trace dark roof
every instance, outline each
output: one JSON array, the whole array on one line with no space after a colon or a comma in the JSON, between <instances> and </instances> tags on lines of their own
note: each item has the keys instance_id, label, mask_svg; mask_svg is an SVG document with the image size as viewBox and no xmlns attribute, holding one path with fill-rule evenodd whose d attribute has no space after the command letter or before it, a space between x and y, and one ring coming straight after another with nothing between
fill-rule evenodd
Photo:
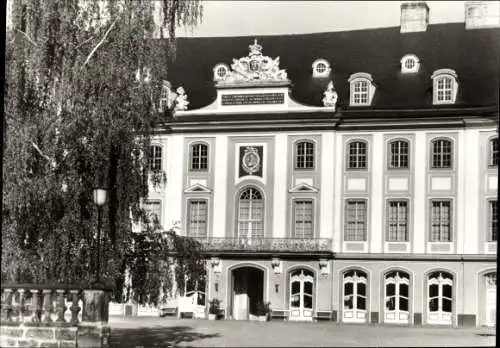
<instances>
[{"instance_id":1,"label":"dark roof","mask_svg":"<svg viewBox=\"0 0 500 348\"><path fill-rule=\"evenodd\" d=\"M280 69L285 69L292 84L292 96L296 101L308 105L322 106L321 100L327 84L332 79L339 95L338 107L349 110L349 75L358 72L370 73L377 88L372 105L368 109L432 109L432 71L444 68L456 70L459 82L459 90L454 108L462 108L498 105L500 57L500 28L466 30L464 23L443 24L429 25L426 32L400 33L400 27L325 33L293 35L199 38L177 38L176 58L169 66L167 78L175 88L183 86L189 98L191 110L211 104L216 96L212 69L218 63L232 64L232 59L247 56L249 47L255 37L263 48L262 54L273 58L280 56ZM403 56L411 53L418 57L421 64L419 73L402 75L400 71L400 61ZM331 77L327 79L312 78L312 63L320 57L329 61L332 69Z\"/></svg>"}]
</instances>

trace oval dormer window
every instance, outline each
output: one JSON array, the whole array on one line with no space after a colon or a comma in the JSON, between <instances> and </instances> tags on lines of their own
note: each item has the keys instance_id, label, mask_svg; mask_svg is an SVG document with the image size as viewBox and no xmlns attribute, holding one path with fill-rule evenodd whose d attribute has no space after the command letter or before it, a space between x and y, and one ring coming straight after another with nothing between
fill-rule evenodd
<instances>
[{"instance_id":1,"label":"oval dormer window","mask_svg":"<svg viewBox=\"0 0 500 348\"><path fill-rule=\"evenodd\" d=\"M324 59L318 59L312 64L313 72L313 77L328 77L331 69L330 68L330 64Z\"/></svg>"},{"instance_id":2,"label":"oval dormer window","mask_svg":"<svg viewBox=\"0 0 500 348\"><path fill-rule=\"evenodd\" d=\"M415 73L419 71L419 67L420 65L419 60L416 56L412 54L409 54L404 56L401 60L401 72L404 73Z\"/></svg>"},{"instance_id":3,"label":"oval dormer window","mask_svg":"<svg viewBox=\"0 0 500 348\"><path fill-rule=\"evenodd\" d=\"M214 68L213 70L214 74L214 79L215 81L219 81L224 80L229 70L226 64L217 64Z\"/></svg>"}]
</instances>

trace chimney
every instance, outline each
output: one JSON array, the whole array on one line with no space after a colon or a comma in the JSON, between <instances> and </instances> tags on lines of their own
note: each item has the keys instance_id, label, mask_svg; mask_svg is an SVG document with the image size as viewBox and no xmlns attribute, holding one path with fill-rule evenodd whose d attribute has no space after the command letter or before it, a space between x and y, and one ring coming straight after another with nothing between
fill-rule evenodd
<instances>
[{"instance_id":1,"label":"chimney","mask_svg":"<svg viewBox=\"0 0 500 348\"><path fill-rule=\"evenodd\" d=\"M400 31L401 33L416 32L421 32L426 31L429 21L429 8L425 1L420 1L418 2L406 2L401 5L401 24Z\"/></svg>"},{"instance_id":2,"label":"chimney","mask_svg":"<svg viewBox=\"0 0 500 348\"><path fill-rule=\"evenodd\" d=\"M500 27L500 1L466 1L465 6L465 23L466 29L472 29L489 28Z\"/></svg>"}]
</instances>

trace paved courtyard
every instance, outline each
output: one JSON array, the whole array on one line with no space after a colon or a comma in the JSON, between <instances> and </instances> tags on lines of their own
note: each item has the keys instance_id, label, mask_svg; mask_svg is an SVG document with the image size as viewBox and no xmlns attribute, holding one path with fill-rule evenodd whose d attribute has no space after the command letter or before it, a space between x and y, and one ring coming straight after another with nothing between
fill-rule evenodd
<instances>
[{"instance_id":1,"label":"paved courtyard","mask_svg":"<svg viewBox=\"0 0 500 348\"><path fill-rule=\"evenodd\" d=\"M237 347L322 346L427 346L495 346L495 329L489 328L458 329L444 328L416 328L383 326L335 324L331 322L307 323L281 322L277 321L267 322L254 322L222 320L218 321L149 317L137 318L110 318L110 324L112 329L111 342L111 347L170 347L174 346L189 347Z\"/></svg>"}]
</instances>

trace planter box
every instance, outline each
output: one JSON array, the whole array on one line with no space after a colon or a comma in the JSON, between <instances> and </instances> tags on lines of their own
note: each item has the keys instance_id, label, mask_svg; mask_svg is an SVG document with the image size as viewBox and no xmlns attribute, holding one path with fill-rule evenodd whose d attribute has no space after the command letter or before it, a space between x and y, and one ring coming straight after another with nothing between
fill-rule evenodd
<instances>
[{"instance_id":1,"label":"planter box","mask_svg":"<svg viewBox=\"0 0 500 348\"><path fill-rule=\"evenodd\" d=\"M258 316L257 318L259 319L257 320L263 322L268 321L268 317L266 316Z\"/></svg>"},{"instance_id":2,"label":"planter box","mask_svg":"<svg viewBox=\"0 0 500 348\"><path fill-rule=\"evenodd\" d=\"M215 314L208 314L208 320L215 320L217 319L217 315Z\"/></svg>"}]
</instances>

